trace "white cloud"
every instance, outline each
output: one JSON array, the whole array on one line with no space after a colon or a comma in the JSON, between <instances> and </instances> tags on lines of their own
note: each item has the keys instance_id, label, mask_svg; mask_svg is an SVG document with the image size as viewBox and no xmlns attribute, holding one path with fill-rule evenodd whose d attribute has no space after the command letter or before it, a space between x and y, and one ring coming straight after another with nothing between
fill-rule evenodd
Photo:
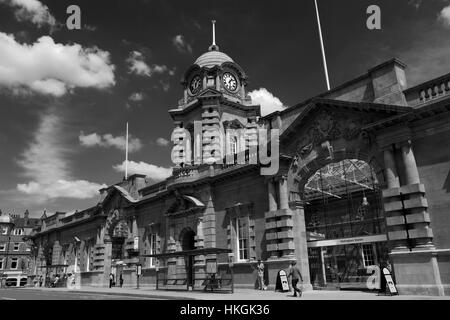
<instances>
[{"instance_id":1,"label":"white cloud","mask_svg":"<svg viewBox=\"0 0 450 320\"><path fill-rule=\"evenodd\" d=\"M161 137L156 140L157 145L162 146L167 146L169 143L170 142L166 139Z\"/></svg>"},{"instance_id":2,"label":"white cloud","mask_svg":"<svg viewBox=\"0 0 450 320\"><path fill-rule=\"evenodd\" d=\"M61 118L53 114L46 114L42 116L40 124L34 135L35 139L26 149L18 163L23 169L23 175L31 179L28 183L22 183L17 185L17 190L34 197L37 202L42 202L49 199L62 198L89 199L98 195L98 190L106 186L105 184L100 184L83 180L78 180L71 177L67 159L72 150L64 145L61 137L64 130L61 122Z\"/></svg>"},{"instance_id":3,"label":"white cloud","mask_svg":"<svg viewBox=\"0 0 450 320\"><path fill-rule=\"evenodd\" d=\"M29 21L38 26L41 27L45 25L54 26L56 25L56 21L49 11L48 7L37 0L0 0L1 3L5 3L14 8L15 12L16 19L20 21Z\"/></svg>"},{"instance_id":4,"label":"white cloud","mask_svg":"<svg viewBox=\"0 0 450 320\"><path fill-rule=\"evenodd\" d=\"M18 43L13 36L0 32L0 85L15 90L25 89L34 92L56 96L61 96L74 88L79 87L103 89L115 85L114 74L114 66L110 64L109 53L95 47L85 48L78 44L65 45L57 43L49 36L43 36L31 45Z\"/></svg>"},{"instance_id":5,"label":"white cloud","mask_svg":"<svg viewBox=\"0 0 450 320\"><path fill-rule=\"evenodd\" d=\"M126 61L128 63L129 67L129 73L133 73L138 75L151 77L151 72L150 67L146 64L144 60L144 56L140 52L136 51L132 51Z\"/></svg>"},{"instance_id":6,"label":"white cloud","mask_svg":"<svg viewBox=\"0 0 450 320\"><path fill-rule=\"evenodd\" d=\"M93 133L85 135L82 131L79 136L79 140L81 145L87 147L93 147L97 146L109 148L107 147L113 147L123 151L125 151L126 145L126 136L119 136L115 137L111 134L98 135L97 133ZM142 144L139 138L133 138L130 134L129 139L129 143L128 148L129 152L133 152L138 151L142 148Z\"/></svg>"},{"instance_id":7,"label":"white cloud","mask_svg":"<svg viewBox=\"0 0 450 320\"><path fill-rule=\"evenodd\" d=\"M142 101L144 98L144 94L141 92L135 92L130 95L129 100L135 102Z\"/></svg>"},{"instance_id":8,"label":"white cloud","mask_svg":"<svg viewBox=\"0 0 450 320\"><path fill-rule=\"evenodd\" d=\"M94 197L99 194L99 189L106 187L105 183L101 185L84 180L57 180L48 185L33 181L25 184L18 184L17 189L23 193L37 195L51 199L56 198L65 198L88 199Z\"/></svg>"},{"instance_id":9,"label":"white cloud","mask_svg":"<svg viewBox=\"0 0 450 320\"><path fill-rule=\"evenodd\" d=\"M444 27L449 28L450 28L450 5L448 6L443 8L438 15L438 20Z\"/></svg>"},{"instance_id":10,"label":"white cloud","mask_svg":"<svg viewBox=\"0 0 450 320\"><path fill-rule=\"evenodd\" d=\"M154 74L173 73L173 71L169 69L166 65L160 65L154 64L150 67L145 61L145 57L141 52L137 51L132 51L126 61L128 65L128 73L132 73L137 75L150 77Z\"/></svg>"},{"instance_id":11,"label":"white cloud","mask_svg":"<svg viewBox=\"0 0 450 320\"><path fill-rule=\"evenodd\" d=\"M128 174L143 174L155 181L160 181L165 179L170 176L172 172L172 168L166 168L147 163L140 161L141 162L128 161ZM125 172L125 161L121 162L123 163L113 166L116 171L121 172Z\"/></svg>"},{"instance_id":12,"label":"white cloud","mask_svg":"<svg viewBox=\"0 0 450 320\"><path fill-rule=\"evenodd\" d=\"M265 88L260 88L260 89L252 91L248 93L252 99L252 103L261 105L261 117L271 113L275 111L280 111L286 108L281 101Z\"/></svg>"},{"instance_id":13,"label":"white cloud","mask_svg":"<svg viewBox=\"0 0 450 320\"><path fill-rule=\"evenodd\" d=\"M186 42L183 35L176 35L172 40L172 42L175 47L179 52L186 53L192 53L192 48L190 44Z\"/></svg>"}]
</instances>

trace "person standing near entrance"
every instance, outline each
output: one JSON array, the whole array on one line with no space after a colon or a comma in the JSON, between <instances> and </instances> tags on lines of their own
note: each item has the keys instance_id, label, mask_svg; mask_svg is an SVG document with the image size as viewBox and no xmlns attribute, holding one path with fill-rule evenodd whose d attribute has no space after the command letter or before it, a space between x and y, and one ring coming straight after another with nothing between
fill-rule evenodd
<instances>
[{"instance_id":1,"label":"person standing near entrance","mask_svg":"<svg viewBox=\"0 0 450 320\"><path fill-rule=\"evenodd\" d=\"M258 290L266 290L266 288L264 282L264 264L261 260L259 258L256 266L258 281Z\"/></svg>"},{"instance_id":2,"label":"person standing near entrance","mask_svg":"<svg viewBox=\"0 0 450 320\"><path fill-rule=\"evenodd\" d=\"M298 292L300 298L302 296L302 292L300 288L298 288L298 285L299 281L303 282L303 279L301 273L299 269L296 265L296 261L291 261L291 266L288 273L287 278L291 277L292 289L293 287L294 291L293 297L296 297Z\"/></svg>"},{"instance_id":3,"label":"person standing near entrance","mask_svg":"<svg viewBox=\"0 0 450 320\"><path fill-rule=\"evenodd\" d=\"M113 285L114 281L114 277L113 273L110 273L109 278L109 287L110 289Z\"/></svg>"},{"instance_id":4,"label":"person standing near entrance","mask_svg":"<svg viewBox=\"0 0 450 320\"><path fill-rule=\"evenodd\" d=\"M121 289L123 285L123 280L124 282L123 277L121 272L120 274L120 278L119 281Z\"/></svg>"}]
</instances>

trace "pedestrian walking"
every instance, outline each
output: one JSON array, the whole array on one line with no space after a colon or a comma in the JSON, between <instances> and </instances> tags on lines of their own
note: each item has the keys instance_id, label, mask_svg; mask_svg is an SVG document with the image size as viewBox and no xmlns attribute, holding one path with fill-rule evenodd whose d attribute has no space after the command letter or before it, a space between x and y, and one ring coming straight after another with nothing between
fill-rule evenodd
<instances>
[{"instance_id":1,"label":"pedestrian walking","mask_svg":"<svg viewBox=\"0 0 450 320\"><path fill-rule=\"evenodd\" d=\"M290 276L291 278L292 287L294 291L293 297L296 297L298 292L300 298L302 296L302 292L300 288L299 287L299 281L303 282L303 279L301 273L299 269L296 265L296 261L292 261L291 264L288 274L288 280Z\"/></svg>"},{"instance_id":2,"label":"pedestrian walking","mask_svg":"<svg viewBox=\"0 0 450 320\"><path fill-rule=\"evenodd\" d=\"M120 280L119 278L120 284L121 289L123 285L123 280L124 282L122 273L120 273Z\"/></svg>"},{"instance_id":3,"label":"pedestrian walking","mask_svg":"<svg viewBox=\"0 0 450 320\"><path fill-rule=\"evenodd\" d=\"M110 289L113 285L114 281L114 277L113 273L110 273L109 278L109 287Z\"/></svg>"},{"instance_id":4,"label":"pedestrian walking","mask_svg":"<svg viewBox=\"0 0 450 320\"><path fill-rule=\"evenodd\" d=\"M39 279L39 287L42 287L43 281L43 276L41 275Z\"/></svg>"}]
</instances>

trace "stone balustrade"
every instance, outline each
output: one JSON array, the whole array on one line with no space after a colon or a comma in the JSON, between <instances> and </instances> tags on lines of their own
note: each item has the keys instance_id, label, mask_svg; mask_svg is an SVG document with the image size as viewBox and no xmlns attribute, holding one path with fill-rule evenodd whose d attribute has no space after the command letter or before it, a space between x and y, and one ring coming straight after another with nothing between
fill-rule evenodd
<instances>
[{"instance_id":1,"label":"stone balustrade","mask_svg":"<svg viewBox=\"0 0 450 320\"><path fill-rule=\"evenodd\" d=\"M431 80L414 87L404 90L405 97L409 105L414 107L415 106L450 95L450 73L443 76Z\"/></svg>"}]
</instances>

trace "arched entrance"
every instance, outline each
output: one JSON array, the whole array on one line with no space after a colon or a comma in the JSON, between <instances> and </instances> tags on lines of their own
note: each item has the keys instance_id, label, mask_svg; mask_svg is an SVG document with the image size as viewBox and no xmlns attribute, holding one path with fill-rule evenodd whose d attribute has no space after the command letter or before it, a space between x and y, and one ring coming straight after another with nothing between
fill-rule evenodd
<instances>
[{"instance_id":1,"label":"arched entrance","mask_svg":"<svg viewBox=\"0 0 450 320\"><path fill-rule=\"evenodd\" d=\"M194 250L195 248L195 232L190 228L186 228L181 231L179 239L182 251L187 251ZM189 285L193 285L194 275L194 257L192 256L187 257L184 262L185 263L185 267L187 280Z\"/></svg>"},{"instance_id":2,"label":"arched entrance","mask_svg":"<svg viewBox=\"0 0 450 320\"><path fill-rule=\"evenodd\" d=\"M372 266L378 266L387 259L388 252L384 213L382 208L380 183L371 165L364 161L350 158L330 163L321 167L310 175L305 184L301 184L299 192L304 204L307 239L311 284L316 287L334 287L341 288L367 289L366 283L371 271Z\"/></svg>"},{"instance_id":3,"label":"arched entrance","mask_svg":"<svg viewBox=\"0 0 450 320\"><path fill-rule=\"evenodd\" d=\"M180 234L180 239L181 247L183 251L191 250L195 249L195 233L192 229L188 228L184 229L183 229Z\"/></svg>"},{"instance_id":4,"label":"arched entrance","mask_svg":"<svg viewBox=\"0 0 450 320\"><path fill-rule=\"evenodd\" d=\"M123 219L115 222L110 237L112 245L111 262L111 272L114 276L115 281L117 282L123 272L123 268L125 264L123 260L127 258L125 247L125 242L128 237L129 233L129 227L127 222Z\"/></svg>"},{"instance_id":5,"label":"arched entrance","mask_svg":"<svg viewBox=\"0 0 450 320\"><path fill-rule=\"evenodd\" d=\"M359 285L365 286L364 277L368 278L367 269L363 266L381 262L381 257L388 250L370 247L372 243L386 242L385 220L381 203L380 189L385 189L383 150L378 145L377 138L363 129L367 124L376 122L383 115L379 112L364 112L359 108L352 109L339 108L323 103L312 105L304 115L294 122L282 139L285 144L284 152L293 156L286 174L290 201L294 205L299 204L304 214L304 227L301 222L296 232L301 234L297 252L304 260L307 251L309 268L302 272L309 270L313 286L326 286L336 283L340 288L343 281L360 281ZM306 237L302 236L305 230ZM370 204L365 206L362 202Z\"/></svg>"}]
</instances>

